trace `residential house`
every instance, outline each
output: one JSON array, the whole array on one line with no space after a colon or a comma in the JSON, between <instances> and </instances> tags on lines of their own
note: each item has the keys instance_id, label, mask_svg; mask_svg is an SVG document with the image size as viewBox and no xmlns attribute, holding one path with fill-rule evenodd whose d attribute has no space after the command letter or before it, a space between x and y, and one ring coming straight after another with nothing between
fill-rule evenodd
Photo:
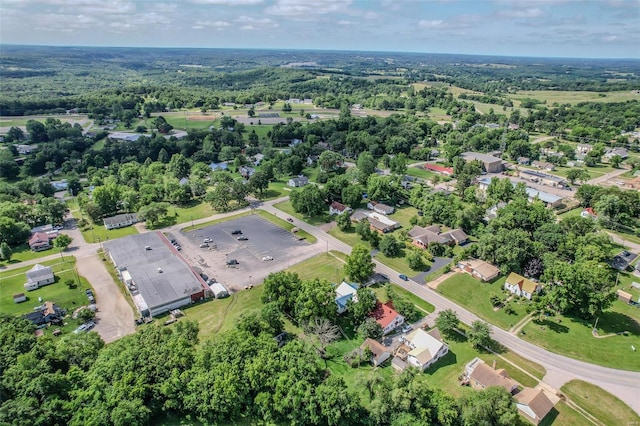
<instances>
[{"instance_id":1,"label":"residential house","mask_svg":"<svg viewBox=\"0 0 640 426\"><path fill-rule=\"evenodd\" d=\"M51 181L50 183L53 187L55 191L66 191L68 188L68 184L66 180L67 179L63 179L59 181Z\"/></svg>"},{"instance_id":2,"label":"residential house","mask_svg":"<svg viewBox=\"0 0 640 426\"><path fill-rule=\"evenodd\" d=\"M255 172L255 168L247 166L242 166L240 167L239 167L238 171L241 176L246 179L250 178Z\"/></svg>"},{"instance_id":3,"label":"residential house","mask_svg":"<svg viewBox=\"0 0 640 426\"><path fill-rule=\"evenodd\" d=\"M369 221L371 229L381 233L386 233L391 232L396 229L400 228L401 225L385 216L377 213L369 213L367 220Z\"/></svg>"},{"instance_id":4,"label":"residential house","mask_svg":"<svg viewBox=\"0 0 640 426\"><path fill-rule=\"evenodd\" d=\"M416 225L409 231L408 235L412 240L413 244L421 248L426 248L433 243L437 243L450 245L457 244L465 244L468 240L468 235L463 230L459 228L442 233L439 225L432 225L426 228L421 227Z\"/></svg>"},{"instance_id":5,"label":"residential house","mask_svg":"<svg viewBox=\"0 0 640 426\"><path fill-rule=\"evenodd\" d=\"M422 166L425 170L429 170L440 174L446 176L450 176L454 174L454 171L452 167L446 167L431 163L427 163Z\"/></svg>"},{"instance_id":6,"label":"residential house","mask_svg":"<svg viewBox=\"0 0 640 426\"><path fill-rule=\"evenodd\" d=\"M491 207L485 211L485 217L482 219L487 223L496 218L499 210L507 205L503 202L499 202L499 203Z\"/></svg>"},{"instance_id":7,"label":"residential house","mask_svg":"<svg viewBox=\"0 0 640 426\"><path fill-rule=\"evenodd\" d=\"M335 289L335 302L337 306L337 313L340 314L344 313L347 309L348 302L351 300L353 303L357 303L358 301L357 295L358 285L354 283L348 283L344 281Z\"/></svg>"},{"instance_id":8,"label":"residential house","mask_svg":"<svg viewBox=\"0 0 640 426\"><path fill-rule=\"evenodd\" d=\"M226 162L222 162L216 163L213 162L209 164L209 168L213 171L227 171L228 169L228 165Z\"/></svg>"},{"instance_id":9,"label":"residential house","mask_svg":"<svg viewBox=\"0 0 640 426\"><path fill-rule=\"evenodd\" d=\"M417 368L423 371L433 364L448 353L448 346L443 342L438 329L433 329L428 332L421 328L417 328L405 336L399 338L402 344L398 349L396 356L401 358L406 364ZM393 366L397 368L403 365L402 363L394 363Z\"/></svg>"},{"instance_id":10,"label":"residential house","mask_svg":"<svg viewBox=\"0 0 640 426\"><path fill-rule=\"evenodd\" d=\"M371 353L371 362L375 368L383 364L386 360L390 358L392 354L391 350L375 340L367 338L360 347L360 351L363 353L367 348Z\"/></svg>"},{"instance_id":11,"label":"residential house","mask_svg":"<svg viewBox=\"0 0 640 426\"><path fill-rule=\"evenodd\" d=\"M580 216L584 218L589 218L595 220L597 219L597 215L593 209L594 208L588 207L581 212Z\"/></svg>"},{"instance_id":12,"label":"residential house","mask_svg":"<svg viewBox=\"0 0 640 426\"><path fill-rule=\"evenodd\" d=\"M374 211L375 212L386 216L387 215L393 214L395 210L394 207L386 205L386 204L375 202L377 201L371 201L367 204L367 208Z\"/></svg>"},{"instance_id":13,"label":"residential house","mask_svg":"<svg viewBox=\"0 0 640 426\"><path fill-rule=\"evenodd\" d=\"M258 153L253 156L253 162L254 166L258 166L262 161L264 159L264 155L260 153Z\"/></svg>"},{"instance_id":14,"label":"residential house","mask_svg":"<svg viewBox=\"0 0 640 426\"><path fill-rule=\"evenodd\" d=\"M555 165L549 162L540 161L536 160L531 163L533 167L535 167L542 170L551 171L555 170Z\"/></svg>"},{"instance_id":15,"label":"residential house","mask_svg":"<svg viewBox=\"0 0 640 426\"><path fill-rule=\"evenodd\" d=\"M541 288L540 284L526 278L518 274L511 272L505 281L504 288L517 296L521 296L531 300L532 296L540 292Z\"/></svg>"},{"instance_id":16,"label":"residential house","mask_svg":"<svg viewBox=\"0 0 640 426\"><path fill-rule=\"evenodd\" d=\"M117 132L113 132L108 135L109 139L126 142L136 142L140 137L144 136L143 134L135 133Z\"/></svg>"},{"instance_id":17,"label":"residential house","mask_svg":"<svg viewBox=\"0 0 640 426\"><path fill-rule=\"evenodd\" d=\"M288 186L293 187L302 187L308 184L309 183L309 179L307 177L303 176L297 176L299 177L292 178L288 180Z\"/></svg>"},{"instance_id":18,"label":"residential house","mask_svg":"<svg viewBox=\"0 0 640 426\"><path fill-rule=\"evenodd\" d=\"M343 204L336 201L333 201L330 206L329 209L329 214L332 215L339 215L346 212L348 213L352 211L353 210L349 207Z\"/></svg>"},{"instance_id":19,"label":"residential house","mask_svg":"<svg viewBox=\"0 0 640 426\"><path fill-rule=\"evenodd\" d=\"M26 301L27 299L25 294L23 293L13 294L13 299L14 303L21 303Z\"/></svg>"},{"instance_id":20,"label":"residential house","mask_svg":"<svg viewBox=\"0 0 640 426\"><path fill-rule=\"evenodd\" d=\"M477 390L482 390L492 386L498 386L502 387L510 393L516 390L518 386L518 382L510 378L506 370L493 368L484 363L484 361L476 357L466 365L464 375L470 386Z\"/></svg>"},{"instance_id":21,"label":"residential house","mask_svg":"<svg viewBox=\"0 0 640 426\"><path fill-rule=\"evenodd\" d=\"M608 162L610 162L613 157L618 156L624 159L628 158L629 154L629 152L626 148L620 147L616 147L614 148L607 148L603 157Z\"/></svg>"},{"instance_id":22,"label":"residential house","mask_svg":"<svg viewBox=\"0 0 640 426\"><path fill-rule=\"evenodd\" d=\"M529 388L525 388L515 395L516 406L523 416L537 426L553 408L554 404L545 394L541 389Z\"/></svg>"},{"instance_id":23,"label":"residential house","mask_svg":"<svg viewBox=\"0 0 640 426\"><path fill-rule=\"evenodd\" d=\"M46 301L39 309L33 312L23 315L24 318L30 321L35 325L38 326L51 323L58 324L62 322L62 318L64 314L63 310L53 303L48 301Z\"/></svg>"},{"instance_id":24,"label":"residential house","mask_svg":"<svg viewBox=\"0 0 640 426\"><path fill-rule=\"evenodd\" d=\"M51 240L56 237L42 232L37 232L32 235L28 241L29 246L32 251L36 252L46 250L51 248L52 246Z\"/></svg>"},{"instance_id":25,"label":"residential house","mask_svg":"<svg viewBox=\"0 0 640 426\"><path fill-rule=\"evenodd\" d=\"M107 230L120 228L132 225L139 221L137 213L128 213L104 218L103 221L104 225Z\"/></svg>"},{"instance_id":26,"label":"residential house","mask_svg":"<svg viewBox=\"0 0 640 426\"><path fill-rule=\"evenodd\" d=\"M590 152L593 148L593 146L589 144L578 144L576 148L576 153L582 154L586 154Z\"/></svg>"},{"instance_id":27,"label":"residential house","mask_svg":"<svg viewBox=\"0 0 640 426\"><path fill-rule=\"evenodd\" d=\"M467 234L460 228L456 228L445 233L443 234L451 238L454 243L458 245L463 245L468 242L469 238Z\"/></svg>"},{"instance_id":28,"label":"residential house","mask_svg":"<svg viewBox=\"0 0 640 426\"><path fill-rule=\"evenodd\" d=\"M531 163L531 162L530 158L526 157L518 157L517 159L517 163L521 165L530 165ZM534 162L535 164L535 161Z\"/></svg>"},{"instance_id":29,"label":"residential house","mask_svg":"<svg viewBox=\"0 0 640 426\"><path fill-rule=\"evenodd\" d=\"M309 155L308 157L307 155L306 162L307 166L312 166L317 163L319 157L316 155Z\"/></svg>"},{"instance_id":30,"label":"residential house","mask_svg":"<svg viewBox=\"0 0 640 426\"><path fill-rule=\"evenodd\" d=\"M549 193L535 189L530 187L526 187L526 192L528 196L528 201L533 202L536 200L542 201L546 207L553 208L558 207L562 202L562 197Z\"/></svg>"},{"instance_id":31,"label":"residential house","mask_svg":"<svg viewBox=\"0 0 640 426\"><path fill-rule=\"evenodd\" d=\"M385 335L404 324L404 317L397 312L395 310L391 301L383 304L378 301L373 312L370 314L382 328Z\"/></svg>"},{"instance_id":32,"label":"residential house","mask_svg":"<svg viewBox=\"0 0 640 426\"><path fill-rule=\"evenodd\" d=\"M481 153L473 152L465 152L459 155L467 162L474 161L476 160L481 162L484 171L488 173L498 173L503 170L502 161L500 158L495 157L491 155Z\"/></svg>"},{"instance_id":33,"label":"residential house","mask_svg":"<svg viewBox=\"0 0 640 426\"><path fill-rule=\"evenodd\" d=\"M26 155L32 153L32 152L37 151L38 147L37 145L13 144L19 154L22 155Z\"/></svg>"},{"instance_id":34,"label":"residential house","mask_svg":"<svg viewBox=\"0 0 640 426\"><path fill-rule=\"evenodd\" d=\"M50 267L44 266L40 264L36 264L33 268L26 272L27 281L24 285L25 289L29 291L37 289L41 287L55 282L55 277Z\"/></svg>"},{"instance_id":35,"label":"residential house","mask_svg":"<svg viewBox=\"0 0 640 426\"><path fill-rule=\"evenodd\" d=\"M498 277L500 273L499 269L493 265L487 262L477 259L466 259L468 260L463 260L458 263L457 267L462 270L479 279L484 282L490 281Z\"/></svg>"},{"instance_id":36,"label":"residential house","mask_svg":"<svg viewBox=\"0 0 640 426\"><path fill-rule=\"evenodd\" d=\"M361 221L362 220L367 220L368 218L368 212L366 212L362 210L356 210L350 217L351 221L357 223Z\"/></svg>"},{"instance_id":37,"label":"residential house","mask_svg":"<svg viewBox=\"0 0 640 426\"><path fill-rule=\"evenodd\" d=\"M621 272L626 270L638 256L637 254L626 251L622 251L611 259L608 263L614 268Z\"/></svg>"},{"instance_id":38,"label":"residential house","mask_svg":"<svg viewBox=\"0 0 640 426\"><path fill-rule=\"evenodd\" d=\"M184 177L179 180L179 184L180 186L184 186L189 184L189 179L185 177Z\"/></svg>"}]
</instances>

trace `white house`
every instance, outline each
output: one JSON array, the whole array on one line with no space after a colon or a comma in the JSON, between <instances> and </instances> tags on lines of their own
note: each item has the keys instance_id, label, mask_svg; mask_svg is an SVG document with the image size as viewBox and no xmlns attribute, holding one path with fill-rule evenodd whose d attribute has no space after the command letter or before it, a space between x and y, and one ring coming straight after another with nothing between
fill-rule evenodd
<instances>
[{"instance_id":1,"label":"white house","mask_svg":"<svg viewBox=\"0 0 640 426\"><path fill-rule=\"evenodd\" d=\"M553 408L554 404L545 394L541 389L529 388L525 388L515 395L516 406L522 415L537 426Z\"/></svg>"},{"instance_id":2,"label":"white house","mask_svg":"<svg viewBox=\"0 0 640 426\"><path fill-rule=\"evenodd\" d=\"M299 176L294 178L289 179L287 184L291 187L302 187L308 184L309 183L309 179L307 177L303 176Z\"/></svg>"},{"instance_id":3,"label":"white house","mask_svg":"<svg viewBox=\"0 0 640 426\"><path fill-rule=\"evenodd\" d=\"M423 371L433 364L448 353L448 346L443 342L438 329L433 329L429 333L420 328L418 328L400 339L410 350L407 354L406 362L410 365L415 367Z\"/></svg>"},{"instance_id":4,"label":"white house","mask_svg":"<svg viewBox=\"0 0 640 426\"><path fill-rule=\"evenodd\" d=\"M394 207L386 205L387 204L379 203L374 201L370 201L372 202L367 203L367 208L374 211L375 212L384 215L388 215L393 214L395 210Z\"/></svg>"},{"instance_id":5,"label":"white house","mask_svg":"<svg viewBox=\"0 0 640 426\"><path fill-rule=\"evenodd\" d=\"M392 303L390 301L384 304L377 302L376 307L372 313L370 314L382 328L385 335L404 324L404 317L397 312L393 307Z\"/></svg>"},{"instance_id":6,"label":"white house","mask_svg":"<svg viewBox=\"0 0 640 426\"><path fill-rule=\"evenodd\" d=\"M330 206L329 209L329 214L332 215L339 215L346 212L348 213L352 211L353 210L349 207L343 204L336 201L333 201Z\"/></svg>"},{"instance_id":7,"label":"white house","mask_svg":"<svg viewBox=\"0 0 640 426\"><path fill-rule=\"evenodd\" d=\"M352 300L353 304L358 302L357 293L358 285L354 283L348 283L344 281L336 288L335 293L336 293L335 300L337 306L337 310L338 314L344 313L347 309L348 300Z\"/></svg>"},{"instance_id":8,"label":"white house","mask_svg":"<svg viewBox=\"0 0 640 426\"><path fill-rule=\"evenodd\" d=\"M105 228L109 230L129 226L133 224L138 222L138 217L136 213L131 213L127 214L122 214L111 217L104 218L103 221Z\"/></svg>"},{"instance_id":9,"label":"white house","mask_svg":"<svg viewBox=\"0 0 640 426\"><path fill-rule=\"evenodd\" d=\"M534 294L538 294L541 289L540 284L532 281L515 273L511 273L507 278L504 285L504 288L509 291L513 294L524 297L530 300Z\"/></svg>"},{"instance_id":10,"label":"white house","mask_svg":"<svg viewBox=\"0 0 640 426\"><path fill-rule=\"evenodd\" d=\"M390 358L392 353L390 349L384 346L375 340L367 338L360 347L360 349L363 353L367 348L371 353L371 362L375 367L379 366L385 362L386 360Z\"/></svg>"},{"instance_id":11,"label":"white house","mask_svg":"<svg viewBox=\"0 0 640 426\"><path fill-rule=\"evenodd\" d=\"M24 285L25 289L29 291L37 289L41 287L55 282L55 277L51 269L51 268L44 266L40 264L36 264L33 268L26 272L27 281Z\"/></svg>"}]
</instances>

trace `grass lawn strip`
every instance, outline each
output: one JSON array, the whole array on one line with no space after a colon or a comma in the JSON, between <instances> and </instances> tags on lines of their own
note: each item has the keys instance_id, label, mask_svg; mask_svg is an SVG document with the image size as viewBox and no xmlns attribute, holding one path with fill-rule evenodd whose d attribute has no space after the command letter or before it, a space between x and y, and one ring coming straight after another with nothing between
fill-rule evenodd
<instances>
[{"instance_id":1,"label":"grass lawn strip","mask_svg":"<svg viewBox=\"0 0 640 426\"><path fill-rule=\"evenodd\" d=\"M261 210L256 210L255 213L272 223L290 232L296 226L291 223L285 220L279 218L268 212ZM300 238L303 238L311 244L317 242L317 238L303 230L298 229L295 235Z\"/></svg>"},{"instance_id":2,"label":"grass lawn strip","mask_svg":"<svg viewBox=\"0 0 640 426\"><path fill-rule=\"evenodd\" d=\"M606 425L627 425L640 424L640 417L631 408L614 396L597 386L578 380L572 380L561 387L561 391L565 393L575 403L591 415Z\"/></svg>"},{"instance_id":3,"label":"grass lawn strip","mask_svg":"<svg viewBox=\"0 0 640 426\"><path fill-rule=\"evenodd\" d=\"M501 328L507 330L520 321L526 316L526 303L516 297L508 303L516 313L510 315L505 312L503 308L495 311L491 303L490 298L494 294L505 298L503 287L506 278L502 277L492 283L482 283L467 274L458 273L438 285L437 291L453 301L463 306L484 320Z\"/></svg>"},{"instance_id":4,"label":"grass lawn strip","mask_svg":"<svg viewBox=\"0 0 640 426\"><path fill-rule=\"evenodd\" d=\"M0 261L0 266L9 265L21 262L37 259L55 254L58 254L58 249L53 248L46 250L35 252L31 250L28 244L22 244L12 248L13 253L9 262L4 261Z\"/></svg>"},{"instance_id":5,"label":"grass lawn strip","mask_svg":"<svg viewBox=\"0 0 640 426\"><path fill-rule=\"evenodd\" d=\"M329 222L330 220L328 213L320 215L314 216L309 217L296 212L291 205L291 201L285 201L275 204L274 203L274 207L282 211L288 215L295 217L308 223L312 225L319 225L324 224Z\"/></svg>"},{"instance_id":6,"label":"grass lawn strip","mask_svg":"<svg viewBox=\"0 0 640 426\"><path fill-rule=\"evenodd\" d=\"M237 214L216 219L192 226L188 226L181 229L181 232L189 232L201 229L220 223L236 219L247 216L251 214L251 212L245 212Z\"/></svg>"}]
</instances>

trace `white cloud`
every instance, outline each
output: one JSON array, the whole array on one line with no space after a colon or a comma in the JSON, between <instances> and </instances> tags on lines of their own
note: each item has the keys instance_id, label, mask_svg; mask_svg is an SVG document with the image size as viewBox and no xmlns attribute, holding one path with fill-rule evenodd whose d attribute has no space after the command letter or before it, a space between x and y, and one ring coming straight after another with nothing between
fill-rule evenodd
<instances>
[{"instance_id":1,"label":"white cloud","mask_svg":"<svg viewBox=\"0 0 640 426\"><path fill-rule=\"evenodd\" d=\"M271 19L267 18L255 18L247 16L241 16L233 21L241 25L239 29L248 30L261 30L275 28L279 27L279 24Z\"/></svg>"},{"instance_id":2,"label":"white cloud","mask_svg":"<svg viewBox=\"0 0 640 426\"><path fill-rule=\"evenodd\" d=\"M502 10L498 12L498 16L508 18L515 19L540 18L545 16L545 13L539 8L527 8L525 9L518 9Z\"/></svg>"},{"instance_id":3,"label":"white cloud","mask_svg":"<svg viewBox=\"0 0 640 426\"><path fill-rule=\"evenodd\" d=\"M189 0L189 2L199 4L225 5L228 6L245 6L262 4L265 0Z\"/></svg>"},{"instance_id":4,"label":"white cloud","mask_svg":"<svg viewBox=\"0 0 640 426\"><path fill-rule=\"evenodd\" d=\"M332 13L343 13L347 11L353 0L322 0L318 1L302 0L276 0L275 4L265 9L265 13L282 16L290 16L294 17L314 15L320 15Z\"/></svg>"},{"instance_id":5,"label":"white cloud","mask_svg":"<svg viewBox=\"0 0 640 426\"><path fill-rule=\"evenodd\" d=\"M447 24L442 20L423 20L419 21L418 26L422 28L445 28Z\"/></svg>"},{"instance_id":6,"label":"white cloud","mask_svg":"<svg viewBox=\"0 0 640 426\"><path fill-rule=\"evenodd\" d=\"M193 29L203 29L207 27L214 28L220 30L231 25L230 23L226 21L222 21L218 20L219 21L196 21L195 25L192 26Z\"/></svg>"},{"instance_id":7,"label":"white cloud","mask_svg":"<svg viewBox=\"0 0 640 426\"><path fill-rule=\"evenodd\" d=\"M441 19L421 20L417 23L420 28L438 30L452 30L470 28L477 24L478 22L482 21L482 17L478 15L470 15L466 14L453 17L452 19L446 21Z\"/></svg>"},{"instance_id":8,"label":"white cloud","mask_svg":"<svg viewBox=\"0 0 640 426\"><path fill-rule=\"evenodd\" d=\"M351 21L347 20L341 20L337 22L338 25L342 25L347 26L355 24Z\"/></svg>"},{"instance_id":9,"label":"white cloud","mask_svg":"<svg viewBox=\"0 0 640 426\"><path fill-rule=\"evenodd\" d=\"M26 0L25 3L39 5L60 6L60 13L66 13L75 14L80 13L96 15L97 14L103 15L108 14L122 14L131 13L136 10L135 2L123 0Z\"/></svg>"}]
</instances>

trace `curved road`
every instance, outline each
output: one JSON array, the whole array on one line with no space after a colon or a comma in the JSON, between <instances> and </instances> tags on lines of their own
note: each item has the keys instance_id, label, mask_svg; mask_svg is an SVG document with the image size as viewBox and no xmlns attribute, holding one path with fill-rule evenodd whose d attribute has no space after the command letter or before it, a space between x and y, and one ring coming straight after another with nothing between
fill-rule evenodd
<instances>
[{"instance_id":1,"label":"curved road","mask_svg":"<svg viewBox=\"0 0 640 426\"><path fill-rule=\"evenodd\" d=\"M495 326L492 329L492 337L498 342L524 357L542 365L548 371L542 381L551 387L558 388L568 381L574 379L580 379L594 384L606 390L619 398L629 405L635 412L640 414L640 372L632 372L614 369L591 364L553 353L523 340ZM378 271L384 273L396 284L424 299L435 306L437 311L448 309L454 310L462 322L470 324L479 318L464 308L454 303L426 286L420 285L413 281L403 281L398 278L398 272L376 261ZM351 247L315 227L293 217L295 225L326 243L328 248L350 254ZM269 212L283 214L270 203L259 207Z\"/></svg>"}]
</instances>

